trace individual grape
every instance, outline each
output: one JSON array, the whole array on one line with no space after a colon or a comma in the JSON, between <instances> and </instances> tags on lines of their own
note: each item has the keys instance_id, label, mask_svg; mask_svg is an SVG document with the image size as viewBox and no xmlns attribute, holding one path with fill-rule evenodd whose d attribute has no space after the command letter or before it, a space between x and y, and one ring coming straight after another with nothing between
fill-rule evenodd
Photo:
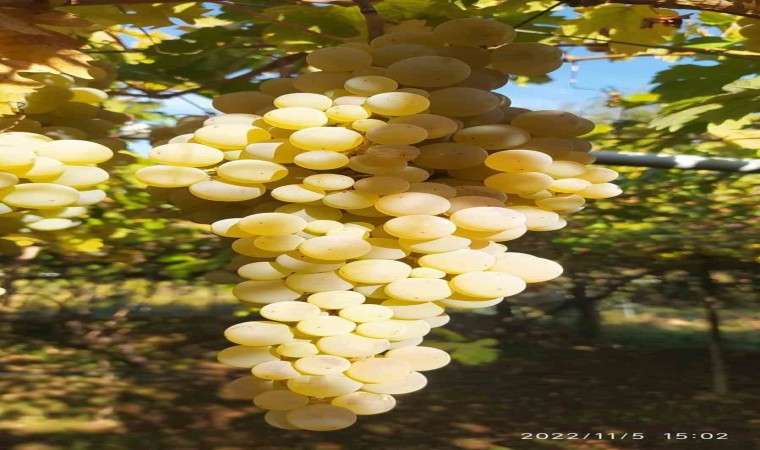
<instances>
[{"instance_id":1,"label":"individual grape","mask_svg":"<svg viewBox=\"0 0 760 450\"><path fill-rule=\"evenodd\" d=\"M453 293L446 280L431 278L407 278L394 281L386 285L384 290L386 294L395 299L411 302L427 302L444 299Z\"/></svg>"},{"instance_id":2,"label":"individual grape","mask_svg":"<svg viewBox=\"0 0 760 450\"><path fill-rule=\"evenodd\" d=\"M503 46L491 51L491 66L499 71L515 75L526 76L538 76L545 75L556 70L562 66L562 51L555 47L539 43L531 42L518 42Z\"/></svg>"},{"instance_id":3,"label":"individual grape","mask_svg":"<svg viewBox=\"0 0 760 450\"><path fill-rule=\"evenodd\" d=\"M268 183L282 179L288 175L288 169L281 165L269 161L249 160L238 160L224 163L217 168L217 172L220 177L235 183L244 183L248 184L263 183Z\"/></svg>"},{"instance_id":4,"label":"individual grape","mask_svg":"<svg viewBox=\"0 0 760 450\"><path fill-rule=\"evenodd\" d=\"M445 278L447 274L443 271L436 269L425 267L418 267L413 269L411 275L410 273L410 278L433 278L438 279Z\"/></svg>"},{"instance_id":5,"label":"individual grape","mask_svg":"<svg viewBox=\"0 0 760 450\"><path fill-rule=\"evenodd\" d=\"M57 184L45 183L28 183L26 184L17 184L9 187L0 192L0 201L8 205L19 208L38 209L51 209L75 205L79 198L79 192L71 187Z\"/></svg>"},{"instance_id":6,"label":"individual grape","mask_svg":"<svg viewBox=\"0 0 760 450\"><path fill-rule=\"evenodd\" d=\"M416 93L400 92L388 92L384 93L376 94L368 98L364 106L373 113L383 116L403 116L419 114L426 110L430 107L430 101L425 97Z\"/></svg>"},{"instance_id":7,"label":"individual grape","mask_svg":"<svg viewBox=\"0 0 760 450\"><path fill-rule=\"evenodd\" d=\"M65 229L70 228L76 225L76 222L69 219L61 218L49 218L36 221L26 226L30 229L37 231L56 231Z\"/></svg>"},{"instance_id":8,"label":"individual grape","mask_svg":"<svg viewBox=\"0 0 760 450\"><path fill-rule=\"evenodd\" d=\"M332 397L349 394L358 390L362 387L362 383L356 381L341 374L330 374L326 375L302 375L291 378L287 382L287 388L296 393L313 397Z\"/></svg>"},{"instance_id":9,"label":"individual grape","mask_svg":"<svg viewBox=\"0 0 760 450\"><path fill-rule=\"evenodd\" d=\"M361 239L350 238L342 236L325 236L310 239L302 244L298 250L308 256L315 258L329 260L340 260L353 259L361 256L367 253L371 250L371 244Z\"/></svg>"},{"instance_id":10,"label":"individual grape","mask_svg":"<svg viewBox=\"0 0 760 450\"><path fill-rule=\"evenodd\" d=\"M227 114L237 113L248 114L253 114L265 107L272 105L274 97L268 94L252 91L245 91L219 95L213 99L212 104L215 109Z\"/></svg>"},{"instance_id":11,"label":"individual grape","mask_svg":"<svg viewBox=\"0 0 760 450\"><path fill-rule=\"evenodd\" d=\"M20 147L0 147L0 170L21 171L26 171L32 167L37 156L32 150L28 150Z\"/></svg>"},{"instance_id":12,"label":"individual grape","mask_svg":"<svg viewBox=\"0 0 760 450\"><path fill-rule=\"evenodd\" d=\"M234 343L249 346L268 346L281 344L289 341L293 339L293 334L290 327L282 324L258 322L244 322L230 327L226 329L224 334L227 339Z\"/></svg>"},{"instance_id":13,"label":"individual grape","mask_svg":"<svg viewBox=\"0 0 760 450\"><path fill-rule=\"evenodd\" d=\"M294 93L282 95L274 99L274 105L279 108L296 107L301 107L312 108L324 111L333 106L333 101L329 97L320 94L308 93L302 92L304 93Z\"/></svg>"},{"instance_id":14,"label":"individual grape","mask_svg":"<svg viewBox=\"0 0 760 450\"><path fill-rule=\"evenodd\" d=\"M320 127L326 124L329 120L328 115L324 112L318 109L302 107L287 107L285 108L275 109L266 113L263 119L269 124L281 128L289 130L298 130L311 127Z\"/></svg>"},{"instance_id":15,"label":"individual grape","mask_svg":"<svg viewBox=\"0 0 760 450\"><path fill-rule=\"evenodd\" d=\"M394 349L386 353L386 358L391 359L395 359L406 362L413 370L419 372L433 370L443 367L449 364L451 360L449 354L442 350L430 347L414 346Z\"/></svg>"},{"instance_id":16,"label":"individual grape","mask_svg":"<svg viewBox=\"0 0 760 450\"><path fill-rule=\"evenodd\" d=\"M388 75L401 84L414 87L431 88L449 86L464 80L471 74L470 66L463 62L454 58L439 56L418 56L397 61L388 67Z\"/></svg>"},{"instance_id":17,"label":"individual grape","mask_svg":"<svg viewBox=\"0 0 760 450\"><path fill-rule=\"evenodd\" d=\"M398 61L414 57L423 56L432 56L436 55L436 51L424 45L407 43L405 44L394 44L372 49L371 54L373 58L373 64L376 66L387 67Z\"/></svg>"},{"instance_id":18,"label":"individual grape","mask_svg":"<svg viewBox=\"0 0 760 450\"><path fill-rule=\"evenodd\" d=\"M301 301L286 301L284 302L272 303L265 306L260 310L260 314L267 319L279 322L299 322L310 318L319 317L321 310L319 307L313 304Z\"/></svg>"},{"instance_id":19,"label":"individual grape","mask_svg":"<svg viewBox=\"0 0 760 450\"><path fill-rule=\"evenodd\" d=\"M373 119L363 119L357 120L351 123L351 128L357 131L361 132L365 132L377 127L385 125L386 123L385 121L377 119ZM363 109L368 111L366 108L362 107Z\"/></svg>"},{"instance_id":20,"label":"individual grape","mask_svg":"<svg viewBox=\"0 0 760 450\"><path fill-rule=\"evenodd\" d=\"M300 358L317 355L319 351L313 343L306 341L292 341L281 345L280 345L275 348L276 353L285 357L292 358Z\"/></svg>"},{"instance_id":21,"label":"individual grape","mask_svg":"<svg viewBox=\"0 0 760 450\"><path fill-rule=\"evenodd\" d=\"M326 196L325 191L321 189L302 184L290 184L288 185L280 186L274 189L269 194L274 198L281 201L291 203L308 203L320 200Z\"/></svg>"},{"instance_id":22,"label":"individual grape","mask_svg":"<svg viewBox=\"0 0 760 450\"><path fill-rule=\"evenodd\" d=\"M431 92L430 101L430 112L434 114L453 117L461 117L476 116L487 112L499 106L500 102L500 98L496 95L490 92L474 88L464 87L449 87Z\"/></svg>"},{"instance_id":23,"label":"individual grape","mask_svg":"<svg viewBox=\"0 0 760 450\"><path fill-rule=\"evenodd\" d=\"M239 159L247 159L269 161L274 163L283 164L292 163L297 156L303 151L283 139L274 139L272 140L250 144L240 153Z\"/></svg>"},{"instance_id":24,"label":"individual grape","mask_svg":"<svg viewBox=\"0 0 760 450\"><path fill-rule=\"evenodd\" d=\"M295 272L304 273L320 273L333 271L342 268L346 261L331 261L321 260L309 257L298 252L291 252L280 255L276 257L276 263Z\"/></svg>"},{"instance_id":25,"label":"individual grape","mask_svg":"<svg viewBox=\"0 0 760 450\"><path fill-rule=\"evenodd\" d=\"M474 73L476 69L481 69L490 64L490 54L488 50L477 46L467 45L448 45L450 46L441 47L436 49L436 53L440 56L452 57L466 63L470 66Z\"/></svg>"},{"instance_id":26,"label":"individual grape","mask_svg":"<svg viewBox=\"0 0 760 450\"><path fill-rule=\"evenodd\" d=\"M410 183L402 178L387 176L374 176L358 180L357 180L354 187L358 190L369 192L383 196L405 192L410 188Z\"/></svg>"},{"instance_id":27,"label":"individual grape","mask_svg":"<svg viewBox=\"0 0 760 450\"><path fill-rule=\"evenodd\" d=\"M228 182L216 179L203 180L190 185L189 190L195 196L209 201L226 202L237 202L255 199L263 195L267 191L263 184L240 184Z\"/></svg>"},{"instance_id":28,"label":"individual grape","mask_svg":"<svg viewBox=\"0 0 760 450\"><path fill-rule=\"evenodd\" d=\"M112 158L114 153L111 149L100 144L93 142L77 140L61 140L42 142L34 145L33 149L36 154L41 157L45 157L57 160L62 163L75 165L82 164L98 164L106 161Z\"/></svg>"},{"instance_id":29,"label":"individual grape","mask_svg":"<svg viewBox=\"0 0 760 450\"><path fill-rule=\"evenodd\" d=\"M225 384L220 390L219 395L221 398L229 400L249 400L260 394L269 391L273 389L273 383L270 381L257 379L256 377L250 376L244 376Z\"/></svg>"},{"instance_id":30,"label":"individual grape","mask_svg":"<svg viewBox=\"0 0 760 450\"><path fill-rule=\"evenodd\" d=\"M395 44L410 43L429 46L442 44L444 43L430 31L395 31L375 38L370 43L372 47L379 48Z\"/></svg>"},{"instance_id":31,"label":"individual grape","mask_svg":"<svg viewBox=\"0 0 760 450\"><path fill-rule=\"evenodd\" d=\"M268 411L264 417L265 422L270 425L276 428L288 430L299 430L300 428L294 425L287 421L286 417L287 411Z\"/></svg>"},{"instance_id":32,"label":"individual grape","mask_svg":"<svg viewBox=\"0 0 760 450\"><path fill-rule=\"evenodd\" d=\"M516 210L526 217L526 226L530 229L538 228L547 226L557 222L560 218L557 213L530 206L512 206L510 209Z\"/></svg>"},{"instance_id":33,"label":"individual grape","mask_svg":"<svg viewBox=\"0 0 760 450\"><path fill-rule=\"evenodd\" d=\"M226 365L242 368L250 368L254 366L265 362L279 360L273 355L271 347L253 347L238 345L237 346L229 347L219 352L217 356L218 361Z\"/></svg>"},{"instance_id":34,"label":"individual grape","mask_svg":"<svg viewBox=\"0 0 760 450\"><path fill-rule=\"evenodd\" d=\"M393 315L393 311L380 305L368 304L360 304L362 305L351 306L340 310L339 315L341 317L356 323L379 322L390 319Z\"/></svg>"},{"instance_id":35,"label":"individual grape","mask_svg":"<svg viewBox=\"0 0 760 450\"><path fill-rule=\"evenodd\" d=\"M485 164L489 167L502 172L542 172L553 164L550 156L540 152L529 150L508 150L494 153L493 153L486 159Z\"/></svg>"},{"instance_id":36,"label":"individual grape","mask_svg":"<svg viewBox=\"0 0 760 450\"><path fill-rule=\"evenodd\" d=\"M489 150L499 150L519 147L530 139L530 135L522 129L510 125L498 124L491 125L480 125L462 129L456 132L453 137L454 141L460 143L474 145ZM523 149L519 151L525 152ZM520 154L513 154L516 156ZM490 165L490 167L496 168Z\"/></svg>"},{"instance_id":37,"label":"individual grape","mask_svg":"<svg viewBox=\"0 0 760 450\"><path fill-rule=\"evenodd\" d=\"M330 405L310 405L294 409L286 414L287 421L298 428L313 431L331 431L343 429L353 425L356 421L356 415L348 409L341 407Z\"/></svg>"},{"instance_id":38,"label":"individual grape","mask_svg":"<svg viewBox=\"0 0 760 450\"><path fill-rule=\"evenodd\" d=\"M388 340L365 337L355 334L350 333L325 337L318 340L316 345L322 353L349 358L363 358L370 357L383 352L387 350L390 344Z\"/></svg>"},{"instance_id":39,"label":"individual grape","mask_svg":"<svg viewBox=\"0 0 760 450\"><path fill-rule=\"evenodd\" d=\"M576 194L585 198L596 199L604 199L614 197L619 195L622 193L622 189L611 183L602 183L598 184L594 184L576 193Z\"/></svg>"},{"instance_id":40,"label":"individual grape","mask_svg":"<svg viewBox=\"0 0 760 450\"><path fill-rule=\"evenodd\" d=\"M424 140L428 137L427 131L423 128L414 125L406 124L388 124L374 128L366 132L366 138L374 143L384 145L409 145L418 143Z\"/></svg>"},{"instance_id":41,"label":"individual grape","mask_svg":"<svg viewBox=\"0 0 760 450\"><path fill-rule=\"evenodd\" d=\"M258 378L276 381L290 379L302 375L294 369L292 363L285 361L269 361L257 365L252 368L252 374Z\"/></svg>"},{"instance_id":42,"label":"individual grape","mask_svg":"<svg viewBox=\"0 0 760 450\"><path fill-rule=\"evenodd\" d=\"M500 272L496 272L475 271L457 275L452 278L450 282L453 289L459 293L479 298L495 298L511 296L521 292L526 288L525 282L520 278Z\"/></svg>"},{"instance_id":43,"label":"individual grape","mask_svg":"<svg viewBox=\"0 0 760 450\"><path fill-rule=\"evenodd\" d=\"M550 110L544 110L540 111L531 111L515 116L510 123L527 131L533 135L540 136L570 138L588 133L594 129L594 123L569 112Z\"/></svg>"},{"instance_id":44,"label":"individual grape","mask_svg":"<svg viewBox=\"0 0 760 450\"><path fill-rule=\"evenodd\" d=\"M238 124L222 124L201 127L193 133L193 139L199 143L222 150L230 150L243 149L249 144L266 141L272 138L270 133L263 129L255 126L250 126Z\"/></svg>"},{"instance_id":45,"label":"individual grape","mask_svg":"<svg viewBox=\"0 0 760 450\"><path fill-rule=\"evenodd\" d=\"M351 366L345 373L347 376L363 383L382 383L401 380L404 379L412 373L412 366L406 362L399 359L381 358L369 358L354 362Z\"/></svg>"},{"instance_id":46,"label":"individual grape","mask_svg":"<svg viewBox=\"0 0 760 450\"><path fill-rule=\"evenodd\" d=\"M361 304L365 301L364 295L353 291L333 291L331 292L321 292L310 295L307 299L308 302L326 310L337 310Z\"/></svg>"},{"instance_id":47,"label":"individual grape","mask_svg":"<svg viewBox=\"0 0 760 450\"><path fill-rule=\"evenodd\" d=\"M335 316L320 316L300 321L296 326L297 330L303 333L313 336L334 336L349 333L355 329L356 325L354 322Z\"/></svg>"},{"instance_id":48,"label":"individual grape","mask_svg":"<svg viewBox=\"0 0 760 450\"><path fill-rule=\"evenodd\" d=\"M446 142L430 144L420 147L421 155L413 162L422 167L432 169L457 169L477 166L485 161L489 154L483 148L467 144Z\"/></svg>"},{"instance_id":49,"label":"individual grape","mask_svg":"<svg viewBox=\"0 0 760 450\"><path fill-rule=\"evenodd\" d=\"M356 333L364 337L380 339L398 340L406 334L408 330L406 326L399 321L387 321L370 322L358 324L356 329Z\"/></svg>"},{"instance_id":50,"label":"individual grape","mask_svg":"<svg viewBox=\"0 0 760 450\"><path fill-rule=\"evenodd\" d=\"M369 284L390 283L390 282L408 277L412 269L409 265L395 260L370 259L354 261L340 267L339 272L341 276L355 282Z\"/></svg>"},{"instance_id":51,"label":"individual grape","mask_svg":"<svg viewBox=\"0 0 760 450\"><path fill-rule=\"evenodd\" d=\"M550 176L537 172L515 172L511 173L502 173L490 176L484 180L484 184L487 186L509 194L513 193L517 194L537 192L549 188L554 181Z\"/></svg>"},{"instance_id":52,"label":"individual grape","mask_svg":"<svg viewBox=\"0 0 760 450\"><path fill-rule=\"evenodd\" d=\"M347 47L332 47L319 49L312 52L307 56L306 60L308 64L322 71L331 71L335 72L356 70L361 68L370 66L372 63L372 56L368 53L364 51Z\"/></svg>"},{"instance_id":53,"label":"individual grape","mask_svg":"<svg viewBox=\"0 0 760 450\"><path fill-rule=\"evenodd\" d=\"M395 407L396 403L395 399L391 395L383 394L377 394L365 392L356 392L342 396L336 397L331 400L332 405L347 409L358 415L369 415L380 414L389 411Z\"/></svg>"},{"instance_id":54,"label":"individual grape","mask_svg":"<svg viewBox=\"0 0 760 450\"><path fill-rule=\"evenodd\" d=\"M253 243L256 248L269 252L275 252L273 253L292 251L297 249L301 243L305 242L306 239L299 236L291 235L268 235L266 236L259 236L254 239Z\"/></svg>"},{"instance_id":55,"label":"individual grape","mask_svg":"<svg viewBox=\"0 0 760 450\"><path fill-rule=\"evenodd\" d=\"M422 214L432 216L444 213L450 208L451 204L446 198L437 195L417 192L406 192L404 193L388 195L381 198L375 203L375 207L382 213L392 216L403 216L418 215Z\"/></svg>"},{"instance_id":56,"label":"individual grape","mask_svg":"<svg viewBox=\"0 0 760 450\"><path fill-rule=\"evenodd\" d=\"M430 194L446 198L450 201L457 196L456 188L442 183L428 182L422 182L420 183L414 183L410 185L409 191L414 192Z\"/></svg>"},{"instance_id":57,"label":"individual grape","mask_svg":"<svg viewBox=\"0 0 760 450\"><path fill-rule=\"evenodd\" d=\"M260 393L254 397L253 402L257 407L268 410L275 411L286 411L305 406L309 404L309 397L295 393L289 390L279 389Z\"/></svg>"},{"instance_id":58,"label":"individual grape","mask_svg":"<svg viewBox=\"0 0 760 450\"><path fill-rule=\"evenodd\" d=\"M320 150L318 151L309 151L301 153L294 158L293 162L302 167L315 170L331 170L343 167L349 163L349 158L342 154L334 151Z\"/></svg>"},{"instance_id":59,"label":"individual grape","mask_svg":"<svg viewBox=\"0 0 760 450\"><path fill-rule=\"evenodd\" d=\"M430 239L407 239L403 238L398 241L401 247L409 251L426 254L431 253L435 253L448 252L467 248L470 244L472 240L462 237L449 235L438 238Z\"/></svg>"},{"instance_id":60,"label":"individual grape","mask_svg":"<svg viewBox=\"0 0 760 450\"><path fill-rule=\"evenodd\" d=\"M333 190L342 190L351 188L354 184L355 180L352 178L344 175L334 174L319 174L317 175L312 175L304 179L304 184L328 191Z\"/></svg>"},{"instance_id":61,"label":"individual grape","mask_svg":"<svg viewBox=\"0 0 760 450\"><path fill-rule=\"evenodd\" d=\"M491 19L479 18L456 18L458 19L449 20L437 26L433 31L435 36L447 43L455 45L478 46L497 46L509 43L514 39L516 32L514 28L506 24Z\"/></svg>"},{"instance_id":62,"label":"individual grape","mask_svg":"<svg viewBox=\"0 0 760 450\"><path fill-rule=\"evenodd\" d=\"M344 84L352 75L345 72L306 72L294 79L294 87L303 92L308 93L322 93L334 89L342 88Z\"/></svg>"},{"instance_id":63,"label":"individual grape","mask_svg":"<svg viewBox=\"0 0 760 450\"><path fill-rule=\"evenodd\" d=\"M351 169L356 172L375 175L388 175L399 171L407 167L407 162L402 159L393 159L385 157L368 154L363 154L350 158L348 166Z\"/></svg>"},{"instance_id":64,"label":"individual grape","mask_svg":"<svg viewBox=\"0 0 760 450\"><path fill-rule=\"evenodd\" d=\"M403 116L393 117L388 122L392 124L405 124L414 125L423 128L428 134L426 139L434 139L451 135L457 131L458 127L456 122L444 116L432 114L415 114Z\"/></svg>"},{"instance_id":65,"label":"individual grape","mask_svg":"<svg viewBox=\"0 0 760 450\"><path fill-rule=\"evenodd\" d=\"M6 188L18 184L20 180L17 176L11 173L4 172L0 172L0 189Z\"/></svg>"},{"instance_id":66,"label":"individual grape","mask_svg":"<svg viewBox=\"0 0 760 450\"><path fill-rule=\"evenodd\" d=\"M354 191L347 191L331 192L324 197L323 202L326 205L338 209L353 210L371 207L378 199L377 194L364 191L352 190Z\"/></svg>"},{"instance_id":67,"label":"individual grape","mask_svg":"<svg viewBox=\"0 0 760 450\"><path fill-rule=\"evenodd\" d=\"M516 211L507 208L499 207L475 207L462 209L453 213L450 217L451 221L461 228L478 231L493 232L497 232L517 227L524 224L526 219L524 215Z\"/></svg>"},{"instance_id":68,"label":"individual grape","mask_svg":"<svg viewBox=\"0 0 760 450\"><path fill-rule=\"evenodd\" d=\"M299 292L326 292L346 290L353 288L353 284L338 276L335 271L312 274L294 274L289 276L286 280L286 285L292 289Z\"/></svg>"},{"instance_id":69,"label":"individual grape","mask_svg":"<svg viewBox=\"0 0 760 450\"><path fill-rule=\"evenodd\" d=\"M360 145L363 139L362 135L354 131L342 128L328 127L313 127L296 131L290 136L289 140L291 144L304 150L324 150L340 152L350 150Z\"/></svg>"},{"instance_id":70,"label":"individual grape","mask_svg":"<svg viewBox=\"0 0 760 450\"><path fill-rule=\"evenodd\" d=\"M254 262L240 267L237 272L241 277L257 281L268 281L280 279L287 277L293 272L283 267L271 262Z\"/></svg>"},{"instance_id":71,"label":"individual grape","mask_svg":"<svg viewBox=\"0 0 760 450\"><path fill-rule=\"evenodd\" d=\"M313 375L320 375L337 374L342 373L351 367L351 362L347 359L341 357L328 355L317 355L300 358L294 362L294 366L296 369L304 374Z\"/></svg>"},{"instance_id":72,"label":"individual grape","mask_svg":"<svg viewBox=\"0 0 760 450\"><path fill-rule=\"evenodd\" d=\"M398 84L394 79L382 76L365 75L352 78L345 82L344 87L347 91L354 95L368 97L381 93L394 91L398 88Z\"/></svg>"},{"instance_id":73,"label":"individual grape","mask_svg":"<svg viewBox=\"0 0 760 450\"><path fill-rule=\"evenodd\" d=\"M585 165L572 161L556 160L547 166L541 169L540 171L556 179L563 178L569 178L578 176L583 174L587 171Z\"/></svg>"},{"instance_id":74,"label":"individual grape","mask_svg":"<svg viewBox=\"0 0 760 450\"><path fill-rule=\"evenodd\" d=\"M384 224L384 230L394 236L405 239L437 239L452 234L456 231L456 225L448 220L440 217L429 215L406 215L408 216L397 217L390 220Z\"/></svg>"},{"instance_id":75,"label":"individual grape","mask_svg":"<svg viewBox=\"0 0 760 450\"><path fill-rule=\"evenodd\" d=\"M366 241L371 245L370 251L357 259L399 260L408 256L409 252L401 247L397 239L383 238L370 238Z\"/></svg>"},{"instance_id":76,"label":"individual grape","mask_svg":"<svg viewBox=\"0 0 760 450\"><path fill-rule=\"evenodd\" d=\"M477 250L462 249L448 252L424 255L417 262L423 267L437 269L446 273L453 274L459 274L474 271L480 271L487 270L493 266L495 262L495 258L491 255Z\"/></svg>"},{"instance_id":77,"label":"individual grape","mask_svg":"<svg viewBox=\"0 0 760 450\"><path fill-rule=\"evenodd\" d=\"M563 211L575 209L581 207L585 204L585 199L577 195L572 195L557 196L536 200L536 205L543 209L558 211Z\"/></svg>"},{"instance_id":78,"label":"individual grape","mask_svg":"<svg viewBox=\"0 0 760 450\"><path fill-rule=\"evenodd\" d=\"M234 287L233 294L239 299L246 302L260 304L266 304L280 302L297 300L301 297L302 293L293 290L288 287L282 279L274 280L254 280L242 282Z\"/></svg>"},{"instance_id":79,"label":"individual grape","mask_svg":"<svg viewBox=\"0 0 760 450\"><path fill-rule=\"evenodd\" d=\"M371 393L397 395L409 393L422 389L427 385L427 378L418 372L412 372L404 378L397 380L379 383L366 383L360 390Z\"/></svg>"},{"instance_id":80,"label":"individual grape","mask_svg":"<svg viewBox=\"0 0 760 450\"><path fill-rule=\"evenodd\" d=\"M516 276L527 283L535 283L548 281L560 276L563 272L562 266L553 261L518 252L507 252L498 257L494 265L488 270L500 272Z\"/></svg>"},{"instance_id":81,"label":"individual grape","mask_svg":"<svg viewBox=\"0 0 760 450\"><path fill-rule=\"evenodd\" d=\"M326 111L326 114L329 119L335 122L342 123L354 123L361 120L367 119L371 114L371 112L362 106L354 105L339 105L332 107Z\"/></svg>"},{"instance_id":82,"label":"individual grape","mask_svg":"<svg viewBox=\"0 0 760 450\"><path fill-rule=\"evenodd\" d=\"M382 302L381 305L393 310L393 319L412 320L424 319L437 316L443 313L444 309L432 302L426 302L422 303L405 301L396 299L389 299ZM356 331L360 331L358 327Z\"/></svg>"},{"instance_id":83,"label":"individual grape","mask_svg":"<svg viewBox=\"0 0 760 450\"><path fill-rule=\"evenodd\" d=\"M609 182L617 179L619 174L615 171L611 169L599 167L589 167L581 174L576 175L576 177L586 180L594 184L600 184Z\"/></svg>"},{"instance_id":84,"label":"individual grape","mask_svg":"<svg viewBox=\"0 0 760 450\"><path fill-rule=\"evenodd\" d=\"M276 213L261 213L247 216L241 219L238 225L240 229L250 234L263 235L286 234L296 233L303 230L307 226L307 221L300 217L289 214L274 212Z\"/></svg>"}]
</instances>

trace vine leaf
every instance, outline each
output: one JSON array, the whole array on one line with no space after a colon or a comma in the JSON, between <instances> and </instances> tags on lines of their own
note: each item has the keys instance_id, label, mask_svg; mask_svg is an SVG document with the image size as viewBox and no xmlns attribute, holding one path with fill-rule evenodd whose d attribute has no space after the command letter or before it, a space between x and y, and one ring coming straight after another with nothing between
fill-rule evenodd
<instances>
[{"instance_id":1,"label":"vine leaf","mask_svg":"<svg viewBox=\"0 0 760 450\"><path fill-rule=\"evenodd\" d=\"M647 50L646 45L661 44L668 41L678 29L656 21L664 17L679 16L674 10L654 8L643 5L604 4L595 7L577 8L576 11L581 14L579 18L567 21L561 26L563 34L580 37L599 39L609 39L619 41L639 43L643 45L634 45L615 43L609 43L612 53L634 54Z\"/></svg>"},{"instance_id":2,"label":"vine leaf","mask_svg":"<svg viewBox=\"0 0 760 450\"><path fill-rule=\"evenodd\" d=\"M23 102L25 96L35 91L42 84L24 77L24 73L33 72L46 72L61 73L81 78L90 79L89 73L91 57L79 51L82 42L57 30L77 29L91 27L91 23L65 12L59 11L36 11L11 8L0 8L0 115L6 115L15 113L19 104Z\"/></svg>"}]
</instances>

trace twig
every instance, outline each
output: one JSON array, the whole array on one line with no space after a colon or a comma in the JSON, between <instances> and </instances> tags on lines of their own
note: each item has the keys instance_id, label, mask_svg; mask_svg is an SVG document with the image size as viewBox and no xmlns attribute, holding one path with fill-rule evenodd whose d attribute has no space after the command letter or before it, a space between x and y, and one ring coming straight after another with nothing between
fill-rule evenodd
<instances>
[{"instance_id":1,"label":"twig","mask_svg":"<svg viewBox=\"0 0 760 450\"><path fill-rule=\"evenodd\" d=\"M365 19L367 25L369 41L383 34L384 30L384 19L370 2L369 0L352 0L359 8Z\"/></svg>"}]
</instances>

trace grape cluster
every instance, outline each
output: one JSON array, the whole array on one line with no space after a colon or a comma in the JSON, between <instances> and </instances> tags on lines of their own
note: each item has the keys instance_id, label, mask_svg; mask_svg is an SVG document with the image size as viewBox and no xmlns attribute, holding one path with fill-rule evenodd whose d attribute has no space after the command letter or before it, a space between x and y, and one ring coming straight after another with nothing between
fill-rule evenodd
<instances>
[{"instance_id":1,"label":"grape cluster","mask_svg":"<svg viewBox=\"0 0 760 450\"><path fill-rule=\"evenodd\" d=\"M379 414L395 406L393 395L419 390L427 384L423 372L445 366L451 358L443 351L419 345L432 328L448 323L446 308L457 310L489 307L523 291L527 283L545 282L562 274L562 267L553 261L508 250L504 243L531 231L553 231L567 225L563 216L582 209L587 199L617 196L614 170L591 167L590 143L576 137L592 131L594 123L570 113L511 108L509 99L491 91L506 84L509 74L542 75L561 66L561 51L538 43L511 43L515 33L511 27L488 19L455 19L428 30L389 33L366 43L350 43L311 52L306 61L315 70L296 77L264 80L260 92L242 92L220 95L212 104L224 114L203 120L202 126L169 139L152 150L149 157L158 164L138 170L137 178L153 187L179 189L173 193L227 205L224 213L235 214L210 224L214 234L235 239L231 247L241 256L233 263L243 280L232 291L238 299L257 307L265 320L240 323L227 329L224 336L236 345L219 353L221 363L252 370L252 376L238 380L229 388L231 396L251 396L258 407L269 410L264 419L274 427L320 431L342 429L354 423L357 415ZM192 118L182 125L197 124L203 119Z\"/></svg>"},{"instance_id":2,"label":"grape cluster","mask_svg":"<svg viewBox=\"0 0 760 450\"><path fill-rule=\"evenodd\" d=\"M115 152L124 148L123 141L108 137L108 131L127 118L124 114L110 112L100 106L108 97L104 91L90 87L76 86L74 79L63 74L30 74L29 76L45 86L29 96L22 110L23 115L0 120L0 153L0 221L16 223L16 228L26 228L37 231L55 231L70 228L78 224L74 219L87 215L87 207L103 200L107 194L95 187L109 179L108 171L96 166L111 159ZM5 223L3 229L13 229L12 223ZM105 72L97 78L105 83Z\"/></svg>"}]
</instances>

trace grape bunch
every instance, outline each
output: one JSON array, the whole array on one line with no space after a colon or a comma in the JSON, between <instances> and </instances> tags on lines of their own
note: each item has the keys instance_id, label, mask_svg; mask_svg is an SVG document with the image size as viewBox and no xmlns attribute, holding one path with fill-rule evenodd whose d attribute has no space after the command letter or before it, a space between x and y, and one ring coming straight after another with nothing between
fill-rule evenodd
<instances>
[{"instance_id":1,"label":"grape bunch","mask_svg":"<svg viewBox=\"0 0 760 450\"><path fill-rule=\"evenodd\" d=\"M109 173L99 166L114 157L114 152L125 148L123 141L107 136L110 130L127 119L126 115L111 112L100 106L109 96L103 91L93 87L77 86L73 78L60 74L29 74L32 79L44 84L42 88L29 96L20 116L0 119L0 183L0 220L4 231L25 228L36 231L55 231L70 228L77 224L75 219L87 215L87 206L101 202L107 194L96 186L109 180ZM94 83L109 83L107 73L102 69L98 69Z\"/></svg>"},{"instance_id":2,"label":"grape bunch","mask_svg":"<svg viewBox=\"0 0 760 450\"><path fill-rule=\"evenodd\" d=\"M224 364L252 370L252 375L235 381L227 390L228 396L252 398L256 406L268 410L264 420L277 428L321 431L342 429L356 422L356 416L383 413L394 407L396 396L425 387L424 372L442 367L451 360L446 352L421 345L426 334L450 321L446 311L489 307L523 291L527 284L551 280L563 272L556 262L507 249L503 243L520 237L528 231L550 231L565 227L567 215L583 208L586 201L619 195L613 170L591 167L590 143L577 137L592 131L594 124L569 112L516 109L505 96L491 92L507 83L509 75L542 75L561 67L561 51L539 43L512 43L515 33L511 27L489 19L454 19L429 30L391 32L366 43L348 43L311 52L305 59L313 70L294 78L272 78L261 83L260 91L218 95L212 104L224 114L205 119L191 118L182 125L184 130L152 149L149 157L158 164L138 170L136 178L187 203L191 195L208 203L224 203L223 218L210 224L214 234L233 239L232 249L240 255L232 264L244 280L232 290L239 300L259 308L263 320L240 323L225 330L225 337L236 345L223 350L218 357Z\"/></svg>"}]
</instances>

